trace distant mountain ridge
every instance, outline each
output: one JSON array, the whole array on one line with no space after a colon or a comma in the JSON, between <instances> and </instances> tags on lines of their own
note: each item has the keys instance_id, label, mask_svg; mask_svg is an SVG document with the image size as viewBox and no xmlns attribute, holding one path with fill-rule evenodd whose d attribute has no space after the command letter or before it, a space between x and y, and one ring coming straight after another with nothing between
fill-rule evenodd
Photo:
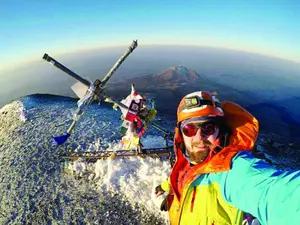
<instances>
[{"instance_id":1,"label":"distant mountain ridge","mask_svg":"<svg viewBox=\"0 0 300 225\"><path fill-rule=\"evenodd\" d=\"M200 78L199 74L198 74L193 70L181 65L177 66L171 67L164 71L153 75L153 79L156 81L161 82L187 82L196 80Z\"/></svg>"},{"instance_id":2,"label":"distant mountain ridge","mask_svg":"<svg viewBox=\"0 0 300 225\"><path fill-rule=\"evenodd\" d=\"M121 87L126 85L123 83L130 84L134 84L140 89L151 89L156 88L154 89L161 88L159 89L172 88L176 88L183 85L183 84L190 83L200 80L200 75L193 70L181 65L177 66L170 67L163 71L158 73L145 75L124 80L121 82L114 83L114 88L118 89L118 85L120 89ZM107 88L110 88L109 84Z\"/></svg>"}]
</instances>

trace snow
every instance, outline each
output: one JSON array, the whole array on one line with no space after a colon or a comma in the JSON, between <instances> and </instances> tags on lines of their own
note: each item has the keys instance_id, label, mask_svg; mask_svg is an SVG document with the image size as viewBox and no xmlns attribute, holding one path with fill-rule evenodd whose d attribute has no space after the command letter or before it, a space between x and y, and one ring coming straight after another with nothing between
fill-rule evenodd
<instances>
[{"instance_id":1,"label":"snow","mask_svg":"<svg viewBox=\"0 0 300 225\"><path fill-rule=\"evenodd\" d=\"M113 195L116 193L120 194L126 198L133 206L137 204L144 207L148 211L159 217L163 214L163 218L167 224L168 218L167 213L160 212L159 208L162 201L163 201L164 195L156 198L154 194L155 187L165 180L166 180L170 172L170 162L167 160L162 161L161 159L148 157L147 158L137 157L126 157L122 158L117 158L100 159L95 163L87 164L85 160L79 159L73 162L71 162L67 165L67 169L77 176L81 176L85 173L89 174L89 180L92 182L96 181L98 191L106 194ZM143 138L143 143L146 148L150 148L163 147L166 141L161 137L150 135ZM116 143L108 143L110 147L105 150L116 150L120 149L120 144ZM92 146L91 148L96 148L96 146Z\"/></svg>"},{"instance_id":2,"label":"snow","mask_svg":"<svg viewBox=\"0 0 300 225\"><path fill-rule=\"evenodd\" d=\"M3 127L3 129L0 129L0 137L4 137L8 135L7 134L21 126L27 119L26 115L25 117L25 112L23 103L20 101L15 101L11 103L4 106L5 107L0 108L0 127ZM14 120L12 124L11 122L6 120L6 118L13 118ZM2 143L5 141L0 141L0 145Z\"/></svg>"},{"instance_id":3,"label":"snow","mask_svg":"<svg viewBox=\"0 0 300 225\"><path fill-rule=\"evenodd\" d=\"M25 122L27 119L27 117L26 117L23 103L20 101L16 101L10 104L5 105L4 107L0 108L0 114L6 114L8 113L13 114L14 117L19 118L20 121Z\"/></svg>"},{"instance_id":4,"label":"snow","mask_svg":"<svg viewBox=\"0 0 300 225\"><path fill-rule=\"evenodd\" d=\"M0 209L0 224L131 224L168 224L168 214L159 210L163 198L162 196L156 199L153 195L155 186L167 178L170 168L169 159L145 158L133 157L99 160L93 164L78 160L72 164L63 160L61 155L74 150L80 151L111 150L117 149L121 137L117 129L121 126L120 113L112 109L111 105L92 105L80 122L66 143L60 147L54 144L52 138L65 132L72 118L72 113L76 107L76 101L59 97L34 95L25 97L9 104L0 109L0 190L1 194ZM162 147L164 143L161 133L150 127L142 141L146 147Z\"/></svg>"}]
</instances>

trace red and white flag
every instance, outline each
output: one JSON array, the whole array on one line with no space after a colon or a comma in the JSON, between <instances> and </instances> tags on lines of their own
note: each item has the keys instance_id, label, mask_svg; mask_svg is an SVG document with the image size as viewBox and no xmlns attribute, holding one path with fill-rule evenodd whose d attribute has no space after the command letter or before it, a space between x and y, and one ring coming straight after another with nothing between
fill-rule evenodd
<instances>
[{"instance_id":1,"label":"red and white flag","mask_svg":"<svg viewBox=\"0 0 300 225\"><path fill-rule=\"evenodd\" d=\"M131 86L131 91L130 95L127 96L126 99L125 99L120 102L124 104L130 109L125 109L121 107L120 108L125 120L132 122L136 116L140 108L143 98L141 95L139 95L135 89L133 83Z\"/></svg>"}]
</instances>

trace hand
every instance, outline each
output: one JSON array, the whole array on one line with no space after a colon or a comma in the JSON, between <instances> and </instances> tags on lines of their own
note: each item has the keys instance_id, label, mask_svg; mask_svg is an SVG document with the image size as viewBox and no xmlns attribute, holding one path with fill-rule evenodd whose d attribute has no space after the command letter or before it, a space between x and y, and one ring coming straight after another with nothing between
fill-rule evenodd
<instances>
[{"instance_id":1,"label":"hand","mask_svg":"<svg viewBox=\"0 0 300 225\"><path fill-rule=\"evenodd\" d=\"M168 211L168 195L163 201L161 204L160 209L162 211Z\"/></svg>"},{"instance_id":2,"label":"hand","mask_svg":"<svg viewBox=\"0 0 300 225\"><path fill-rule=\"evenodd\" d=\"M161 185L160 185L155 188L155 192L156 198L162 195L162 193L163 195L165 191L162 189Z\"/></svg>"}]
</instances>

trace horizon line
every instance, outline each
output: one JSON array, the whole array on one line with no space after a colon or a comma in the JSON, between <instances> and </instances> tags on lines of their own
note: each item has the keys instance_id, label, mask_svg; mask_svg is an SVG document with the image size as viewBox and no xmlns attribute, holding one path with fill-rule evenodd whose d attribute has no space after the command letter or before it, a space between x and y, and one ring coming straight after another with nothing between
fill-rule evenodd
<instances>
[{"instance_id":1,"label":"horizon line","mask_svg":"<svg viewBox=\"0 0 300 225\"><path fill-rule=\"evenodd\" d=\"M179 44L173 43L175 44L157 43L152 44L146 43L148 44L144 44L141 46L177 46L200 47L205 48L218 49L237 52L241 52L251 54L258 55L262 56L276 59L286 61L300 65L300 59L298 60L283 57L275 55L271 55L266 53L236 48L230 48L222 46L203 45L197 44ZM81 48L73 49L68 51L62 52L57 52L57 55L61 56L64 55L78 53L78 52L95 51L103 49L117 48L124 47L128 47L128 45L122 44L118 45L112 45L98 46ZM18 61L14 61L9 63L8 62L7 66L3 65L1 70L0 68L0 73L3 72L10 71L16 68L16 62ZM38 61L35 57L31 57L28 59L19 61L20 62L17 67L18 68L25 66L28 64L33 63ZM42 56L44 53L41 53ZM42 59L41 55L40 59Z\"/></svg>"}]
</instances>

